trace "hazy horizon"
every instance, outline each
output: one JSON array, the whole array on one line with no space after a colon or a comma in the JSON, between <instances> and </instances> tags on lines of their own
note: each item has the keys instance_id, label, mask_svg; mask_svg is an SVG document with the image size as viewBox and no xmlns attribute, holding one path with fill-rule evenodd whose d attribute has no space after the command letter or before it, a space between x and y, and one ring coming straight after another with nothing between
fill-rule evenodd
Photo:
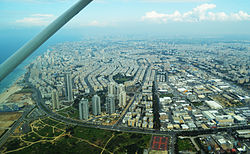
<instances>
[{"instance_id":1,"label":"hazy horizon","mask_svg":"<svg viewBox=\"0 0 250 154\"><path fill-rule=\"evenodd\" d=\"M82 40L90 37L95 38L106 36L131 36L144 38L148 37L187 38L223 38L235 40L240 39L250 39L250 15L249 8L250 2L243 0L236 1L230 0L94 0L67 24L53 36L48 40L47 44L75 40ZM0 56L1 54L0 63L43 29L71 6L79 0L4 0L0 2L0 12L1 16L0 25L0 30L1 34L0 39Z\"/></svg>"}]
</instances>

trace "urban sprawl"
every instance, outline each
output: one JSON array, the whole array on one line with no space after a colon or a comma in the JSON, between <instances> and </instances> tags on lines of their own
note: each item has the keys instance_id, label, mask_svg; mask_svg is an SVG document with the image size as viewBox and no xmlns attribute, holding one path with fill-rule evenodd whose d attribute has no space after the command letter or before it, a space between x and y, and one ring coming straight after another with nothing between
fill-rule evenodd
<instances>
[{"instance_id":1,"label":"urban sprawl","mask_svg":"<svg viewBox=\"0 0 250 154\"><path fill-rule=\"evenodd\" d=\"M41 102L55 113L72 119L76 122L95 127L120 131L129 131L151 133L166 135L169 142L168 149L162 149L157 145L152 144L153 149L173 151L176 138L189 138L194 145L200 144L208 152L249 152L249 139L250 135L249 122L250 116L249 95L250 81L250 42L225 42L227 41L204 43L205 42L187 43L182 41L154 40L105 40L99 41L88 40L90 41L61 43L50 47L44 54L36 58L27 68L26 78L28 83L33 86L41 97ZM194 147L199 150L200 145Z\"/></svg>"}]
</instances>

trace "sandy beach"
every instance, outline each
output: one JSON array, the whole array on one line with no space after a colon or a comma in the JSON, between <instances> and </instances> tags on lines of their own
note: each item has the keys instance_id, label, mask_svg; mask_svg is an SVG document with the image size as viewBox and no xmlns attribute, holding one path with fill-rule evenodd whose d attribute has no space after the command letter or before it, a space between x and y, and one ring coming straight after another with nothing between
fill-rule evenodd
<instances>
[{"instance_id":1,"label":"sandy beach","mask_svg":"<svg viewBox=\"0 0 250 154\"><path fill-rule=\"evenodd\" d=\"M0 104L3 103L7 102L7 101L9 97L10 96L16 92L22 89L24 87L19 86L15 84L13 85L8 89L4 92L0 94Z\"/></svg>"},{"instance_id":2,"label":"sandy beach","mask_svg":"<svg viewBox=\"0 0 250 154\"><path fill-rule=\"evenodd\" d=\"M3 103L7 102L8 99L11 95L20 90L24 87L19 85L16 83L24 78L24 75L23 75L21 76L13 83L11 87L4 91L5 92L0 93L0 104Z\"/></svg>"}]
</instances>

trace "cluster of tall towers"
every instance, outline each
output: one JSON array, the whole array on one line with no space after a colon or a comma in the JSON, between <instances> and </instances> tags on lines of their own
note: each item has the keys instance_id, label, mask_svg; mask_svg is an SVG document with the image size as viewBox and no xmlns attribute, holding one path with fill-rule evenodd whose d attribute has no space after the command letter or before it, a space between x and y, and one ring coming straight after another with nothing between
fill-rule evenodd
<instances>
[{"instance_id":1,"label":"cluster of tall towers","mask_svg":"<svg viewBox=\"0 0 250 154\"><path fill-rule=\"evenodd\" d=\"M108 94L106 98L106 112L109 114L115 113L115 100L118 100L119 102L119 107L120 107L124 108L126 105L126 95L125 86L122 84L120 84L116 85L115 83L111 82L108 86Z\"/></svg>"},{"instance_id":2,"label":"cluster of tall towers","mask_svg":"<svg viewBox=\"0 0 250 154\"><path fill-rule=\"evenodd\" d=\"M82 99L79 104L79 118L82 120L87 120L89 117L89 103L87 99ZM101 108L100 97L98 95L94 95L92 98L92 112L96 117L96 115L100 115L101 113Z\"/></svg>"},{"instance_id":3,"label":"cluster of tall towers","mask_svg":"<svg viewBox=\"0 0 250 154\"><path fill-rule=\"evenodd\" d=\"M125 86L122 84L117 84L113 82L111 82L108 86L108 92L105 103L106 107L106 113L111 114L115 113L116 111L116 101L119 102L118 105L120 108L124 108L126 105L126 95ZM67 102L71 102L75 99L73 97L72 86L72 80L71 73L67 71L64 75L65 94L65 98ZM79 113L80 119L85 120L89 119L89 104L88 100L84 99L80 101L79 106ZM101 101L99 96L95 94L92 98L92 111L93 115L100 115L101 113ZM52 107L55 111L56 110L60 108L58 93L55 89L52 92Z\"/></svg>"},{"instance_id":4,"label":"cluster of tall towers","mask_svg":"<svg viewBox=\"0 0 250 154\"><path fill-rule=\"evenodd\" d=\"M110 83L108 86L108 93L106 97L105 103L106 109L106 113L111 114L115 113L116 111L116 101L117 99L119 103L118 105L119 107L124 108L126 105L126 97L125 86L122 84L117 85L114 83ZM79 106L79 115L81 120L87 120L89 117L89 104L88 100L84 99L80 101ZM101 101L99 96L98 95L94 95L92 98L92 111L93 115L100 115L101 113Z\"/></svg>"},{"instance_id":5,"label":"cluster of tall towers","mask_svg":"<svg viewBox=\"0 0 250 154\"><path fill-rule=\"evenodd\" d=\"M71 72L70 74L70 72L66 72L64 75L64 79L65 91L64 89L65 93L65 99L67 102L71 102L75 99L73 99L72 82ZM54 89L51 94L52 102L52 109L55 110L60 109L59 95L58 91Z\"/></svg>"}]
</instances>

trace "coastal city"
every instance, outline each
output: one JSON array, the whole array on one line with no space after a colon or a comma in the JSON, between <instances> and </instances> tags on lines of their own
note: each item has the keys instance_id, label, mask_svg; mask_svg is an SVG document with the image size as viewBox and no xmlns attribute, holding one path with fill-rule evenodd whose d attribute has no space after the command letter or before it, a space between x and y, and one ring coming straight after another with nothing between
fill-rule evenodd
<instances>
[{"instance_id":1,"label":"coastal city","mask_svg":"<svg viewBox=\"0 0 250 154\"><path fill-rule=\"evenodd\" d=\"M23 152L32 147L37 150L39 146L43 147L44 142L56 144L65 136L72 139L80 139L75 143L82 142L91 145L89 153L132 153L128 150L134 149L133 153L250 153L250 147L250 52L250 41L202 41L156 39L152 40L129 40L107 39L105 40L88 40L84 41L59 43L49 47L46 52L39 56L26 67L26 73L1 98L0 112L14 112L18 123L1 126L1 153L13 153ZM82 131L106 135L102 142L97 139L92 142L75 136ZM131 135L124 144L119 144L119 137L124 133ZM52 129L51 133L46 133L46 129ZM111 147L118 143L120 148ZM13 145L18 143L18 146L11 147L6 145ZM91 140L98 137L90 135ZM131 138L133 146L128 143ZM71 146L73 141L67 141ZM41 134L40 129L44 129ZM10 132L15 132L12 136ZM38 143L37 147L33 147Z\"/></svg>"}]
</instances>

